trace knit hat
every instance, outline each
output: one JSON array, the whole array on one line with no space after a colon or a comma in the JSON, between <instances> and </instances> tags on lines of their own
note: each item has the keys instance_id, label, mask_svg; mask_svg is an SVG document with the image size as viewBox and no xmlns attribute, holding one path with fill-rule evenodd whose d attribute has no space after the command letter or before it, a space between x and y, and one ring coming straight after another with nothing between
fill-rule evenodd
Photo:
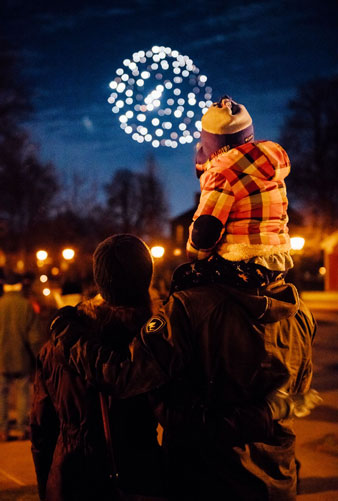
<instances>
[{"instance_id":1,"label":"knit hat","mask_svg":"<svg viewBox=\"0 0 338 501\"><path fill-rule=\"evenodd\" d=\"M252 141L254 137L254 131L251 118L248 112L244 106L235 102L228 96L223 96L218 102L213 104L203 116L201 121L202 125L201 139L200 146L197 152L196 159L196 164L204 164L213 153L226 146L229 148Z\"/></svg>"},{"instance_id":2,"label":"knit hat","mask_svg":"<svg viewBox=\"0 0 338 501\"><path fill-rule=\"evenodd\" d=\"M94 278L101 295L109 304L117 306L138 306L148 302L148 291L152 277L153 269L153 262L149 249L143 241L134 235L128 234L117 234L109 237L99 244L93 254L93 268Z\"/></svg>"}]
</instances>

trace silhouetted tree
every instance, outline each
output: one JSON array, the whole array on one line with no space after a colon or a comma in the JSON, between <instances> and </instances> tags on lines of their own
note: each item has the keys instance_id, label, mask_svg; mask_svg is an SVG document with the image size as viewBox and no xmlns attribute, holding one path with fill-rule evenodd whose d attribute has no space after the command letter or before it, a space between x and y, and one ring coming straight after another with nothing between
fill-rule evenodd
<instances>
[{"instance_id":1,"label":"silhouetted tree","mask_svg":"<svg viewBox=\"0 0 338 501\"><path fill-rule=\"evenodd\" d=\"M18 129L22 120L26 119L32 109L27 88L19 71L19 57L17 52L9 46L6 40L0 36L0 142L4 141L6 137L16 135Z\"/></svg>"},{"instance_id":2,"label":"silhouetted tree","mask_svg":"<svg viewBox=\"0 0 338 501\"><path fill-rule=\"evenodd\" d=\"M18 133L17 136L8 138L0 147L0 216L7 221L8 231L10 237L10 243L17 247L27 247L35 226L48 216L52 200L58 188L53 166L49 163L43 164L38 160L36 148L30 142L28 137L23 133Z\"/></svg>"},{"instance_id":3,"label":"silhouetted tree","mask_svg":"<svg viewBox=\"0 0 338 501\"><path fill-rule=\"evenodd\" d=\"M84 173L78 170L73 170L62 183L62 191L59 195L57 201L59 208L63 214L66 211L76 213L81 217L91 216L96 213L99 208L98 195L98 186L95 180L88 179Z\"/></svg>"},{"instance_id":4,"label":"silhouetted tree","mask_svg":"<svg viewBox=\"0 0 338 501\"><path fill-rule=\"evenodd\" d=\"M47 216L54 196L58 188L55 172L52 165L48 163L43 163L39 160L37 147L31 143L29 136L22 125L22 121L31 109L29 98L17 67L17 54L7 46L4 40L0 38L0 218L6 222L7 232L2 233L2 247L7 250L18 249L26 250L33 236L34 226Z\"/></svg>"},{"instance_id":5,"label":"silhouetted tree","mask_svg":"<svg viewBox=\"0 0 338 501\"><path fill-rule=\"evenodd\" d=\"M113 223L120 232L134 232L137 224L139 214L138 185L138 175L130 170L128 169L118 169L114 175L110 183L105 186L107 197L107 203L109 211L109 217Z\"/></svg>"},{"instance_id":6,"label":"silhouetted tree","mask_svg":"<svg viewBox=\"0 0 338 501\"><path fill-rule=\"evenodd\" d=\"M167 206L165 198L165 194L161 183L156 173L156 166L154 158L151 155L147 160L146 168L145 172L135 172L128 169L120 169L116 171L110 183L106 185L108 217L114 226L114 231L131 232L144 238L155 237L164 233L167 221Z\"/></svg>"},{"instance_id":7,"label":"silhouetted tree","mask_svg":"<svg viewBox=\"0 0 338 501\"><path fill-rule=\"evenodd\" d=\"M140 204L139 217L137 222L137 226L141 227L144 238L151 238L163 234L166 224L168 216L168 206L163 186L157 175L157 166L154 156L150 154L146 160L146 168L145 173L139 173L139 180Z\"/></svg>"},{"instance_id":8,"label":"silhouetted tree","mask_svg":"<svg viewBox=\"0 0 338 501\"><path fill-rule=\"evenodd\" d=\"M324 233L336 228L338 223L338 185L337 181L338 147L338 76L328 80L323 79L312 81L301 87L296 96L289 104L289 112L282 130L281 144L286 148L291 160L291 173L288 179L288 192L291 202L297 206L301 206L309 222L315 226L322 229Z\"/></svg>"}]
</instances>

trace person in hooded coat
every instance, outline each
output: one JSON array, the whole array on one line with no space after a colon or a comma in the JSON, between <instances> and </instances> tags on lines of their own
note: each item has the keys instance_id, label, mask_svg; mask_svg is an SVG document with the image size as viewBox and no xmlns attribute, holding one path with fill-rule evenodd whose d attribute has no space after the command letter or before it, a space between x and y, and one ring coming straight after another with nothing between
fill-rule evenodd
<instances>
[{"instance_id":1,"label":"person in hooded coat","mask_svg":"<svg viewBox=\"0 0 338 501\"><path fill-rule=\"evenodd\" d=\"M163 499L164 487L162 458L157 436L157 423L146 396L142 395L125 400L109 400L108 410L114 458L114 465L109 457L105 436L98 389L87 380L81 378L75 371L61 363L53 339L53 332L66 333L74 337L93 338L108 349L117 351L122 358L127 356L129 344L151 314L151 303L148 290L154 266L148 249L140 239L132 236L119 237L113 237L98 247L94 256L94 276L98 281L103 280L105 285L94 299L84 300L75 307L67 306L58 311L50 327L51 337L38 355L33 402L31 413L31 430L32 452L37 478L40 499L47 501L88 501L121 499L126 500ZM118 488L113 486L109 478L110 474L119 479ZM106 268L99 267L102 260L107 264Z\"/></svg>"}]
</instances>

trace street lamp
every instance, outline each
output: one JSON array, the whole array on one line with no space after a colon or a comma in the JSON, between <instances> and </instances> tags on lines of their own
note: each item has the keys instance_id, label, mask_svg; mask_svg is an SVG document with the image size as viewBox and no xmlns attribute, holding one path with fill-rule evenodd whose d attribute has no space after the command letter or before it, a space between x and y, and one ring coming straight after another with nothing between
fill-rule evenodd
<instances>
[{"instance_id":1,"label":"street lamp","mask_svg":"<svg viewBox=\"0 0 338 501\"><path fill-rule=\"evenodd\" d=\"M75 254L75 253L74 249L70 248L66 248L62 250L62 255L65 260L72 260L74 258Z\"/></svg>"},{"instance_id":2,"label":"street lamp","mask_svg":"<svg viewBox=\"0 0 338 501\"><path fill-rule=\"evenodd\" d=\"M48 252L44 250L39 250L36 252L36 256L39 261L44 261L46 260L48 256Z\"/></svg>"},{"instance_id":3,"label":"street lamp","mask_svg":"<svg viewBox=\"0 0 338 501\"><path fill-rule=\"evenodd\" d=\"M303 249L305 243L305 239L302 237L293 237L290 239L291 245L291 249L295 251L299 251Z\"/></svg>"},{"instance_id":4,"label":"street lamp","mask_svg":"<svg viewBox=\"0 0 338 501\"><path fill-rule=\"evenodd\" d=\"M155 258L162 258L165 252L165 251L164 247L160 246L153 246L151 249L151 255Z\"/></svg>"}]
</instances>

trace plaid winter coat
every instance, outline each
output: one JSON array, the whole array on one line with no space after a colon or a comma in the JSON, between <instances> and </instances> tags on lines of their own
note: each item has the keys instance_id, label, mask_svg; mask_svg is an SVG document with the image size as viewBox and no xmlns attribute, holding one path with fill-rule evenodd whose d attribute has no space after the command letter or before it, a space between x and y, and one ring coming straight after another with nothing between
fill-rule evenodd
<instances>
[{"instance_id":1,"label":"plaid winter coat","mask_svg":"<svg viewBox=\"0 0 338 501\"><path fill-rule=\"evenodd\" d=\"M287 201L286 188L284 180L290 171L290 163L286 152L279 144L269 141L259 141L241 145L228 151L224 149L219 150L203 164L196 164L197 171L202 173L200 177L201 193L200 201L191 225L187 245L188 257L192 260L207 258L215 249L225 260L238 261L258 256L268 256L290 250L288 230Z\"/></svg>"}]
</instances>

